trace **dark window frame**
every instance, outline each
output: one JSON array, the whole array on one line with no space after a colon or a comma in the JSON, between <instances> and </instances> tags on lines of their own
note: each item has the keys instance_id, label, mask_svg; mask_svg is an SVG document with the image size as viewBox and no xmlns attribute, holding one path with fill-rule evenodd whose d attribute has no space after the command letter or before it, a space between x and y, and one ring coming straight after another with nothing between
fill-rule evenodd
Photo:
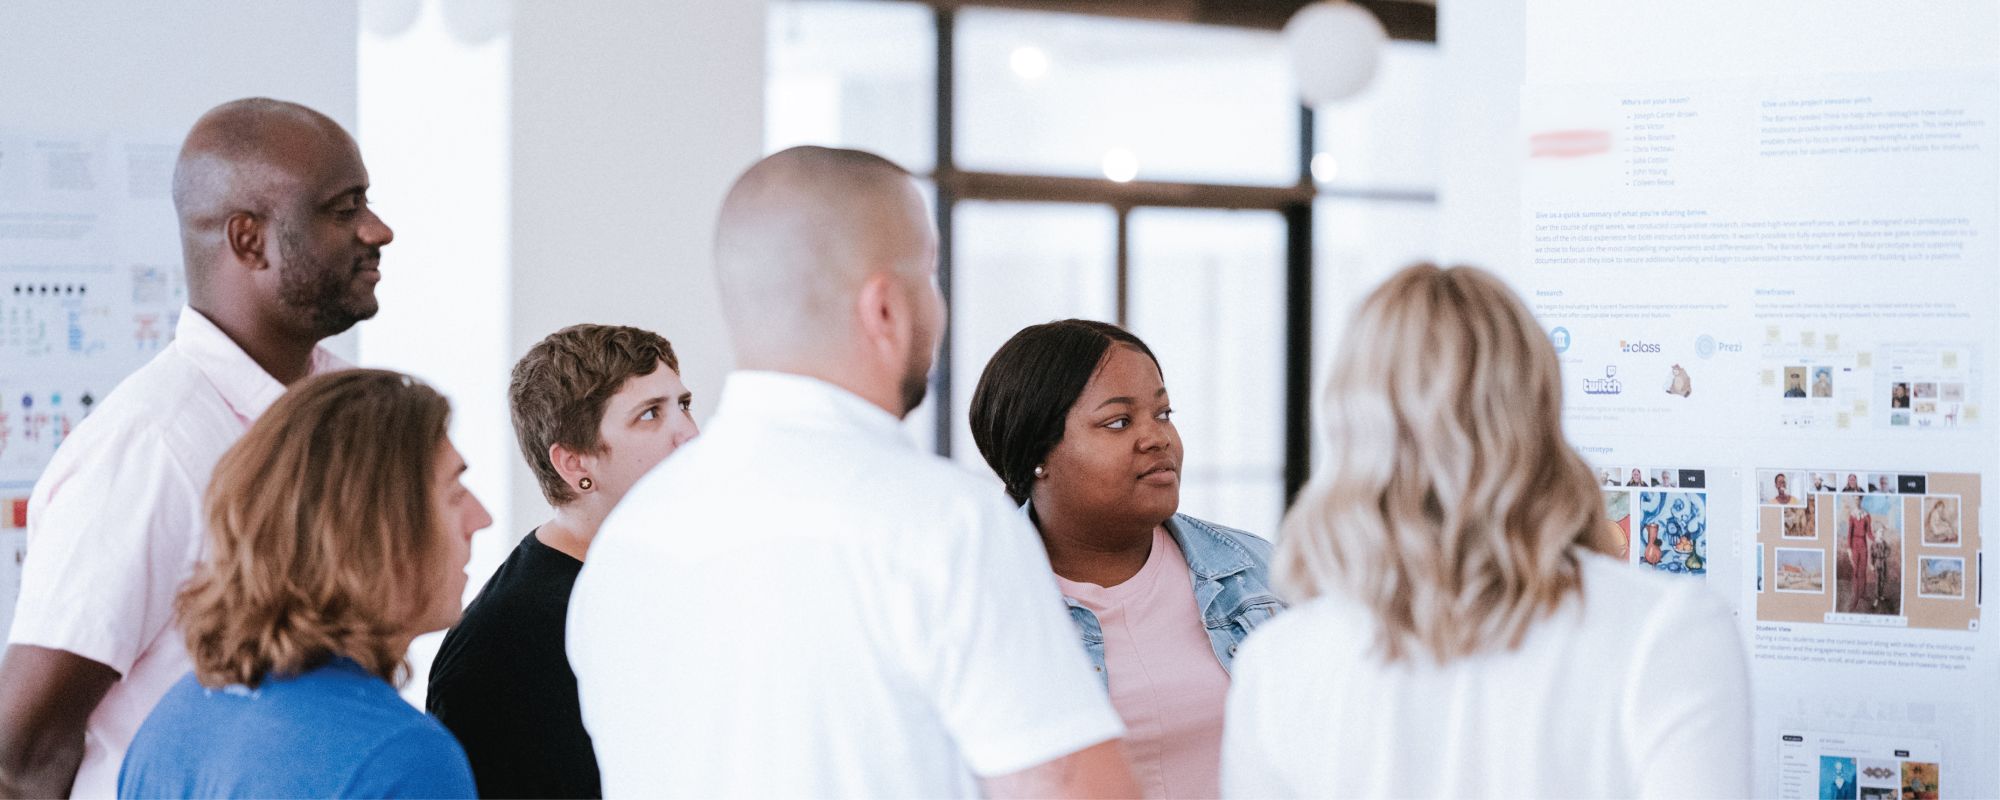
<instances>
[{"instance_id":1,"label":"dark window frame","mask_svg":"<svg viewBox=\"0 0 2000 800\"><path fill-rule=\"evenodd\" d=\"M1323 197L1395 202L1436 203L1435 192L1318 187L1311 174L1311 160L1316 150L1314 110L1299 106L1297 183L1281 187L1154 181L1115 182L1105 179L1013 174L960 170L954 156L957 10L968 6L1148 19L1275 30L1311 0L915 0L932 9L935 26L935 129L933 181L939 241L939 285L948 314L953 307L955 208L960 200L1070 203L1108 206L1116 212L1116 323L1127 325L1129 288L1129 212L1138 207L1170 207L1226 210L1257 209L1279 212L1288 230L1285 258L1284 497L1288 506L1308 479L1311 462L1311 410L1314 200ZM1436 42L1436 8L1432 4L1407 0L1355 0L1382 20L1393 40ZM952 456L955 419L951 409L954 385L953 326L945 326L930 389L934 404L935 453Z\"/></svg>"}]
</instances>

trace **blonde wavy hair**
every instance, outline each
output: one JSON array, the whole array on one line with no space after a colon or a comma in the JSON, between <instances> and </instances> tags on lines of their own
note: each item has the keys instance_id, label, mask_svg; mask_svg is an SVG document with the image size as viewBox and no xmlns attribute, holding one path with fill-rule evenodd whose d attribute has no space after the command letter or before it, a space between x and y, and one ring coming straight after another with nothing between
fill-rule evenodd
<instances>
[{"instance_id":1,"label":"blonde wavy hair","mask_svg":"<svg viewBox=\"0 0 2000 800\"><path fill-rule=\"evenodd\" d=\"M1275 564L1279 584L1303 600L1339 590L1366 606L1378 623L1378 650L1390 663L1422 655L1441 663L1489 651L1516 648L1535 623L1550 614L1581 586L1579 555L1605 527L1603 501L1587 463L1564 441L1561 425L1562 392L1555 350L1524 304L1498 278L1480 269L1419 264L1400 271L1364 301L1346 332L1320 406L1330 458L1285 518Z\"/></svg>"},{"instance_id":2,"label":"blonde wavy hair","mask_svg":"<svg viewBox=\"0 0 2000 800\"><path fill-rule=\"evenodd\" d=\"M342 655L387 681L402 683L412 614L429 607L438 560L444 557L444 530L430 497L436 456L445 440L450 408L443 396L413 378L392 371L356 369L311 377L290 388L219 461L206 497L209 553L177 597L176 608L198 679L206 686L258 685L269 675L299 675Z\"/></svg>"}]
</instances>

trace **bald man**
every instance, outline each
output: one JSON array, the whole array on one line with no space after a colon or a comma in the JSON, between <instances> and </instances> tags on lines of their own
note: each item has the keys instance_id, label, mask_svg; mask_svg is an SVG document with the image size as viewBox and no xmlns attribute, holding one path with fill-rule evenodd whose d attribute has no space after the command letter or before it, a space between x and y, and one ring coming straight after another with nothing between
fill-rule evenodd
<instances>
[{"instance_id":1,"label":"bald man","mask_svg":"<svg viewBox=\"0 0 2000 800\"><path fill-rule=\"evenodd\" d=\"M173 343L127 379L64 442L31 494L21 595L0 671L0 797L112 797L125 748L154 703L191 667L174 619L173 598L204 549L201 498L217 459L289 385L311 374L344 366L317 343L375 314L380 251L393 233L367 206L368 177L353 139L332 120L299 104L247 98L216 107L198 120L183 145L173 178L173 199L180 224L189 303L180 313Z\"/></svg>"},{"instance_id":2,"label":"bald man","mask_svg":"<svg viewBox=\"0 0 2000 800\"><path fill-rule=\"evenodd\" d=\"M879 157L857 151L804 147L769 156L742 175L723 203L714 247L723 305L741 369L729 377L707 431L634 487L601 530L572 594L567 637L584 719L598 756L606 796L967 797L988 794L1050 797L1138 795L1118 746L1122 726L1076 642L1036 534L994 483L914 448L898 422L920 401L946 319L936 284L937 243L921 194L908 173Z\"/></svg>"}]
</instances>

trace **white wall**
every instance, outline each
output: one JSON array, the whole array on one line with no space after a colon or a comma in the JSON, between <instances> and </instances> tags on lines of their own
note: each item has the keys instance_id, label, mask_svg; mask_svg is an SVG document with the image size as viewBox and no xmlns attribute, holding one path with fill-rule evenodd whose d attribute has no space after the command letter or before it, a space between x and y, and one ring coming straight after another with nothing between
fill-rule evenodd
<instances>
[{"instance_id":1,"label":"white wall","mask_svg":"<svg viewBox=\"0 0 2000 800\"><path fill-rule=\"evenodd\" d=\"M520 3L515 22L513 144L513 283L511 353L515 358L549 332L580 322L635 325L657 331L672 341L696 404L696 420L706 420L732 361L710 262L712 228L723 196L735 177L762 153L765 3L761 0L606 0L592 3ZM520 525L533 525L532 513L546 508L524 466L512 497Z\"/></svg>"},{"instance_id":2,"label":"white wall","mask_svg":"<svg viewBox=\"0 0 2000 800\"><path fill-rule=\"evenodd\" d=\"M205 110L226 101L248 96L265 96L301 103L323 112L353 132L356 120L356 9L352 3L274 3L257 0L178 0L125 4L76 3L63 0L8 0L0 5L0 129L88 133L129 131L177 142ZM352 358L356 351L352 332L328 343L335 351ZM178 251L161 260L179 264Z\"/></svg>"},{"instance_id":3,"label":"white wall","mask_svg":"<svg viewBox=\"0 0 2000 800\"><path fill-rule=\"evenodd\" d=\"M1440 235L1439 256L1444 263L1465 263L1501 269L1518 257L1520 186L1518 145L1519 92L1524 76L1526 49L1526 0L1463 0L1439 3L1438 43L1443 57L1439 180Z\"/></svg>"}]
</instances>

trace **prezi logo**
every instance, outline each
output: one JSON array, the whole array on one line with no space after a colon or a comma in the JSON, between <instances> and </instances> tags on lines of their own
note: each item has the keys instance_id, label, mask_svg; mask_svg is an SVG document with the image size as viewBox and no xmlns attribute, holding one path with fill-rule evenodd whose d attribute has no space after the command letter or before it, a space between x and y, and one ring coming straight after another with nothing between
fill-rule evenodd
<instances>
[{"instance_id":1,"label":"prezi logo","mask_svg":"<svg viewBox=\"0 0 2000 800\"><path fill-rule=\"evenodd\" d=\"M1556 327L1551 331L1550 336L1553 347L1558 354L1565 353L1569 348L1571 344L1571 333L1564 327Z\"/></svg>"},{"instance_id":2,"label":"prezi logo","mask_svg":"<svg viewBox=\"0 0 2000 800\"><path fill-rule=\"evenodd\" d=\"M1695 342L1695 351L1698 357L1707 359L1719 352L1724 353L1741 353L1743 349L1743 344L1719 341L1710 335L1704 334L1699 336Z\"/></svg>"},{"instance_id":3,"label":"prezi logo","mask_svg":"<svg viewBox=\"0 0 2000 800\"><path fill-rule=\"evenodd\" d=\"M1622 393L1622 383L1616 378L1617 370L1617 365L1606 365L1604 372L1605 377L1600 379L1587 378L1583 379L1583 390L1585 394L1594 395L1617 395Z\"/></svg>"},{"instance_id":4,"label":"prezi logo","mask_svg":"<svg viewBox=\"0 0 2000 800\"><path fill-rule=\"evenodd\" d=\"M1620 351L1627 353L1661 353L1661 346L1657 343L1651 343L1635 340L1630 341L1620 340Z\"/></svg>"}]
</instances>

